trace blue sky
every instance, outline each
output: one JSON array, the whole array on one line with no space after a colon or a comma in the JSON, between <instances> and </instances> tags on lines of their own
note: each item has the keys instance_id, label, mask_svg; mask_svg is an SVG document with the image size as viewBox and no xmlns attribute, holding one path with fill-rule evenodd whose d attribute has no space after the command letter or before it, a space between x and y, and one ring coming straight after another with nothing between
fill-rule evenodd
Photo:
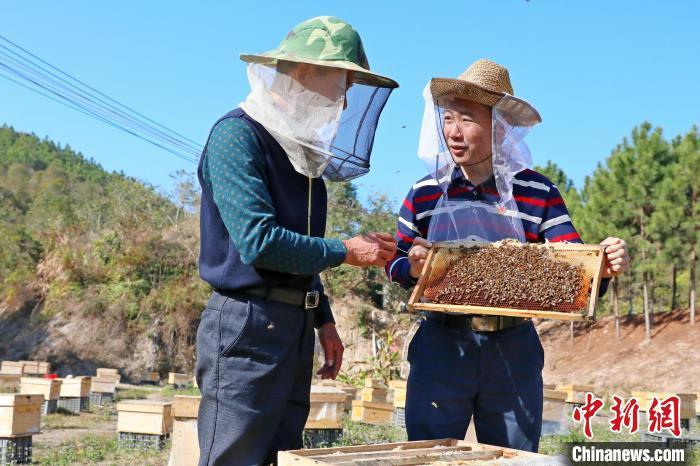
<instances>
[{"instance_id":1,"label":"blue sky","mask_svg":"<svg viewBox=\"0 0 700 466\"><path fill-rule=\"evenodd\" d=\"M118 2L70 1L9 2L2 7L0 33L44 59L146 115L203 144L213 121L239 103L249 91L244 66L237 56L243 52L260 52L275 48L286 32L303 19L319 15L335 15L351 23L361 34L372 68L397 80L401 85L388 101L377 132L370 174L357 180L362 195L375 191L386 192L398 203L415 180L426 174L416 155L422 107L421 90L432 76L455 77L477 58L489 58L508 66L516 94L534 103L545 120L527 137L535 162L556 161L580 187L585 179L634 126L645 120L662 127L669 138L700 123L700 26L700 2L505 0L421 2L415 1L367 1L235 2L125 1ZM67 144L111 170L119 170L168 190L172 186L170 175L180 168L192 171L196 167L137 139L0 79L0 122Z\"/></svg>"}]
</instances>

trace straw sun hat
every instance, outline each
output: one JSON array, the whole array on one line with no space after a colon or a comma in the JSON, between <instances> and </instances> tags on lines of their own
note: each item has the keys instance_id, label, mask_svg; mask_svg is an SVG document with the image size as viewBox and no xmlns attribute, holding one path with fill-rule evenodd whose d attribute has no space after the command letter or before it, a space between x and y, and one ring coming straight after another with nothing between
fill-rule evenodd
<instances>
[{"instance_id":1,"label":"straw sun hat","mask_svg":"<svg viewBox=\"0 0 700 466\"><path fill-rule=\"evenodd\" d=\"M539 113L531 104L524 100L514 96L508 70L504 67L490 60L480 59L470 65L468 69L457 78L432 78L430 85L431 92L434 100L438 100L446 97L460 97L492 107L497 104L500 111L509 115L517 126L532 126L542 121Z\"/></svg>"}]
</instances>

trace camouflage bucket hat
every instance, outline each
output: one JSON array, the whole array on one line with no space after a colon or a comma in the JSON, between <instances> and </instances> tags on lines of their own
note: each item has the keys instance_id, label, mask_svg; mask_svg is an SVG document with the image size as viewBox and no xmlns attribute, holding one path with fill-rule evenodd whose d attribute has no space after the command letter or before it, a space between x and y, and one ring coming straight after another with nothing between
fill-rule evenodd
<instances>
[{"instance_id":1,"label":"camouflage bucket hat","mask_svg":"<svg viewBox=\"0 0 700 466\"><path fill-rule=\"evenodd\" d=\"M370 71L368 61L359 35L355 29L347 23L338 18L327 16L320 16L302 22L293 29L276 49L260 54L241 54L240 59L248 63L256 63L270 65L276 64L278 60L297 62L343 69L354 71L355 81L380 87L397 88L399 83L389 78Z\"/></svg>"}]
</instances>

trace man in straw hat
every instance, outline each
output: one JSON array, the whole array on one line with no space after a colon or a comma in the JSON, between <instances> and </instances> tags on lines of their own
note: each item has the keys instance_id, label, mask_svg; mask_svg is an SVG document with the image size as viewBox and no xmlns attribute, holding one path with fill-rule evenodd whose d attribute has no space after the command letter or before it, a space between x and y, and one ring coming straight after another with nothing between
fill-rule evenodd
<instances>
[{"instance_id":1,"label":"man in straw hat","mask_svg":"<svg viewBox=\"0 0 700 466\"><path fill-rule=\"evenodd\" d=\"M425 90L425 111L418 153L431 173L413 185L401 207L397 233L398 253L385 267L389 278L407 288L414 286L426 259L432 241L495 241L509 237L529 242L561 241L581 242L557 188L548 178L530 169L531 159L523 139L529 128L541 121L540 115L531 104L514 96L507 69L491 61L478 59L457 79L433 78ZM536 331L530 319L496 316L470 316L428 312L409 346L408 357L411 367L407 385L406 424L409 439L463 438L473 416L478 442L532 451L537 451L541 428L543 400L542 370L545 356ZM607 237L604 277L613 277L628 269L629 260L624 240Z\"/></svg>"},{"instance_id":2,"label":"man in straw hat","mask_svg":"<svg viewBox=\"0 0 700 466\"><path fill-rule=\"evenodd\" d=\"M244 103L215 122L200 160L198 175L202 190L200 275L214 290L202 315L197 335L197 381L202 393L198 422L200 465L253 465L274 462L278 450L302 448L301 435L308 415L315 325L326 361L319 373L323 378L335 378L340 369L343 351L328 300L318 275L321 271L345 263L356 267L382 266L395 254L395 242L391 234L376 233L345 240L324 239L326 216L326 190L322 176L332 180L348 180L366 173L379 115L396 82L371 71L358 33L348 24L334 17L317 17L297 25L274 51L258 55L241 55L247 64L251 91Z\"/></svg>"}]
</instances>

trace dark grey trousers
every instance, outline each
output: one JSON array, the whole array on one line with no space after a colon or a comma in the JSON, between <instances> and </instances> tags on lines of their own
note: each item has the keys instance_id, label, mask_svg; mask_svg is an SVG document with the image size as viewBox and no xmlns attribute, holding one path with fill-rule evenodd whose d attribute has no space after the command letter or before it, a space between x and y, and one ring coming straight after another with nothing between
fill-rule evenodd
<instances>
[{"instance_id":1,"label":"dark grey trousers","mask_svg":"<svg viewBox=\"0 0 700 466\"><path fill-rule=\"evenodd\" d=\"M302 448L302 431L308 416L314 345L313 312L294 306L242 295L224 296L214 291L202 316L197 335L197 355L196 376L202 395L198 420L198 431L200 450L200 466L228 465L233 466L247 466L268 464L276 460L277 451Z\"/></svg>"}]
</instances>

